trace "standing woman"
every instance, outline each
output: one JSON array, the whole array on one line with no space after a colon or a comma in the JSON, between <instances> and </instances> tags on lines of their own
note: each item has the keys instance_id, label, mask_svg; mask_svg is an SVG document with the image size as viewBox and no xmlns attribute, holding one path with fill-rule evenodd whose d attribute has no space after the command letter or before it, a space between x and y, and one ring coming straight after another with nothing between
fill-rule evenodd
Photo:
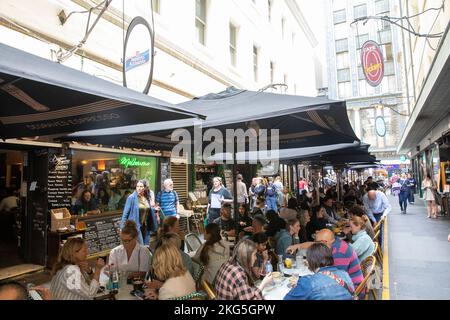
<instances>
[{"instance_id":1,"label":"standing woman","mask_svg":"<svg viewBox=\"0 0 450 320\"><path fill-rule=\"evenodd\" d=\"M154 207L154 199L151 198L150 191L147 186L147 180L139 180L136 185L136 190L127 198L123 212L120 228L123 229L125 225L126 220L131 220L135 222L137 227L140 232L138 238L140 244L149 245L150 235L149 231L156 232L159 224L159 218L153 209L152 203Z\"/></svg>"},{"instance_id":2,"label":"standing woman","mask_svg":"<svg viewBox=\"0 0 450 320\"><path fill-rule=\"evenodd\" d=\"M410 189L408 186L408 180L406 179L406 175L402 172L401 177L398 181L400 185L399 200L401 211L402 214L406 214L407 205L408 203L408 199L410 195Z\"/></svg>"},{"instance_id":3,"label":"standing woman","mask_svg":"<svg viewBox=\"0 0 450 320\"><path fill-rule=\"evenodd\" d=\"M208 214L208 223L211 223L220 216L220 211L222 206L222 202L232 203L232 197L229 191L223 186L221 177L214 177L213 180L213 188L210 190L208 198L208 206L207 210Z\"/></svg>"},{"instance_id":4,"label":"standing woman","mask_svg":"<svg viewBox=\"0 0 450 320\"><path fill-rule=\"evenodd\" d=\"M426 178L422 183L422 189L424 192L424 200L425 200L427 204L428 216L426 217L435 219L437 218L436 209L436 201L435 197L434 192L435 185L431 179L430 174L427 174Z\"/></svg>"}]
</instances>

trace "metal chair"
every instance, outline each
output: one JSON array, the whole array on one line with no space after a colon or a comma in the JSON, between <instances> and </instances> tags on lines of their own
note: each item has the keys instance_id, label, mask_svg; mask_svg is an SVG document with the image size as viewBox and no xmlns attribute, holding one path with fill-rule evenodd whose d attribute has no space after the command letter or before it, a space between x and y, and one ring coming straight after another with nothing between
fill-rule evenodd
<instances>
[{"instance_id":1,"label":"metal chair","mask_svg":"<svg viewBox=\"0 0 450 320\"><path fill-rule=\"evenodd\" d=\"M201 281L204 292L205 291L208 296L209 300L216 300L216 296L210 284L205 280Z\"/></svg>"},{"instance_id":2,"label":"metal chair","mask_svg":"<svg viewBox=\"0 0 450 320\"><path fill-rule=\"evenodd\" d=\"M373 255L368 257L361 263L361 269L363 273L364 277L363 281L358 286L355 291L355 295L359 296L363 291L365 289L366 289L367 283L370 278L375 272L375 269L376 259ZM368 291L366 290L365 294L364 299L367 300L368 298ZM377 300L376 297L374 290L371 290L375 300Z\"/></svg>"},{"instance_id":3,"label":"metal chair","mask_svg":"<svg viewBox=\"0 0 450 320\"><path fill-rule=\"evenodd\" d=\"M202 242L196 233L190 233L185 236L185 242L187 246L189 252L197 251L200 247L202 244Z\"/></svg>"}]
</instances>

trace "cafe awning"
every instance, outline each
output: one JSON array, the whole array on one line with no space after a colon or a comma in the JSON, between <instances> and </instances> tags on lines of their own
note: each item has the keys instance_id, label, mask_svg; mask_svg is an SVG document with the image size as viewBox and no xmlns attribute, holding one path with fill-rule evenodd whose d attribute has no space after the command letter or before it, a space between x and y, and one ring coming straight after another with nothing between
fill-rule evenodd
<instances>
[{"instance_id":1,"label":"cafe awning","mask_svg":"<svg viewBox=\"0 0 450 320\"><path fill-rule=\"evenodd\" d=\"M97 129L144 123L151 127L151 123L190 118L205 118L199 112L186 110L181 106L177 106L126 88L82 72L11 47L0 43L0 138L32 137L37 136L68 133L83 130Z\"/></svg>"},{"instance_id":2,"label":"cafe awning","mask_svg":"<svg viewBox=\"0 0 450 320\"><path fill-rule=\"evenodd\" d=\"M345 101L335 101L322 97L308 97L242 90L231 87L224 91L216 94L209 94L178 105L182 108L204 114L207 118L203 121L195 121L191 119L179 120L150 125L146 124L99 130L94 130L71 134L64 138L66 140L79 141L97 144L136 148L169 150L178 142L172 142L170 136L173 130L184 127L192 132L194 124L202 126L203 130L214 128L223 133L228 129L254 129L257 133L262 129L279 129L279 149L300 148L345 143L352 143L359 140L354 133L347 116Z\"/></svg>"}]
</instances>

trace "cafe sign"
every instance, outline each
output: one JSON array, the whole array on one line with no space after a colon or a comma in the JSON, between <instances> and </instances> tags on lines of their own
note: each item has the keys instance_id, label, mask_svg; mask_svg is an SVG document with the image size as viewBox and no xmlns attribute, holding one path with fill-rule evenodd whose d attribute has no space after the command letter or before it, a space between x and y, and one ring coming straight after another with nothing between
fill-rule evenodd
<instances>
[{"instance_id":1,"label":"cafe sign","mask_svg":"<svg viewBox=\"0 0 450 320\"><path fill-rule=\"evenodd\" d=\"M125 157L120 157L119 162L119 164L123 165L126 168L131 167L146 167L151 165L151 163L147 161L139 160L137 158L133 157L133 158L123 156Z\"/></svg>"},{"instance_id":2,"label":"cafe sign","mask_svg":"<svg viewBox=\"0 0 450 320\"><path fill-rule=\"evenodd\" d=\"M381 82L383 78L384 74L384 61L382 52L379 45L375 41L369 40L364 43L361 49L361 63L366 80L369 84L374 87L378 86Z\"/></svg>"}]
</instances>

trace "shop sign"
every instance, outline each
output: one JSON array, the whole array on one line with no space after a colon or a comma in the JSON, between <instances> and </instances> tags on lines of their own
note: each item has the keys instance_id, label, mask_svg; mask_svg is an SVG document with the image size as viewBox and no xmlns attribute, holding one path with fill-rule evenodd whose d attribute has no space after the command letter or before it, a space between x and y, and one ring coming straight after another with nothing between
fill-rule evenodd
<instances>
[{"instance_id":1,"label":"shop sign","mask_svg":"<svg viewBox=\"0 0 450 320\"><path fill-rule=\"evenodd\" d=\"M143 161L136 159L138 158L124 157L120 157L119 160L119 164L123 165L125 168L132 167L143 167L150 166L151 164L151 163L147 161Z\"/></svg>"},{"instance_id":2,"label":"shop sign","mask_svg":"<svg viewBox=\"0 0 450 320\"><path fill-rule=\"evenodd\" d=\"M378 86L381 82L383 78L384 74L384 61L382 52L379 46L376 42L369 40L362 45L361 52L361 63L366 80L368 84L374 87Z\"/></svg>"}]
</instances>

